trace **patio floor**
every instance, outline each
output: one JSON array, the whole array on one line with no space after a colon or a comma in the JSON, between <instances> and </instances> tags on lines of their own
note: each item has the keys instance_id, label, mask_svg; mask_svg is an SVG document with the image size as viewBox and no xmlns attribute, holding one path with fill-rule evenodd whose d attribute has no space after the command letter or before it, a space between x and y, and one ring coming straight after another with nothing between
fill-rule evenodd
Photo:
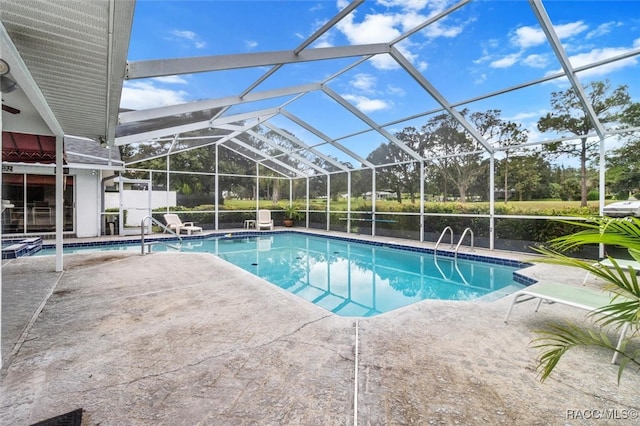
<instances>
[{"instance_id":1,"label":"patio floor","mask_svg":"<svg viewBox=\"0 0 640 426\"><path fill-rule=\"evenodd\" d=\"M424 301L374 318L340 318L209 254L157 252L147 256L118 252L65 255L65 272L55 273L53 257L21 258L3 262L3 359L6 365L0 381L0 425L29 425L82 407L84 425L265 425L520 424L592 424L596 413L612 417L597 424L634 424L640 405L640 373L630 365L618 385L616 366L610 364L611 352L591 348L568 352L547 382L541 383L535 371L537 351L531 347L532 332L554 318L588 324L584 311L545 303L537 314L531 301L515 308L508 325L503 322L510 298L489 302ZM580 285L584 274L576 269L537 264L525 271L530 277ZM493 256L531 258L521 254L492 252Z\"/></svg>"}]
</instances>

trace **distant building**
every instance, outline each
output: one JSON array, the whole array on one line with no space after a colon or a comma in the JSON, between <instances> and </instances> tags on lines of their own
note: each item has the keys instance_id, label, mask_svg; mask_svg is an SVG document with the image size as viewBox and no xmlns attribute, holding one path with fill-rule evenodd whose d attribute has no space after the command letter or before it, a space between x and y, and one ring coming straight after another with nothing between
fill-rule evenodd
<instances>
[{"instance_id":1,"label":"distant building","mask_svg":"<svg viewBox=\"0 0 640 426\"><path fill-rule=\"evenodd\" d=\"M376 191L375 194L375 199L378 200L383 200L391 198L393 198L394 194L390 192L384 191ZM364 200L371 200L373 199L372 194L374 194L370 191L365 193L362 196Z\"/></svg>"}]
</instances>

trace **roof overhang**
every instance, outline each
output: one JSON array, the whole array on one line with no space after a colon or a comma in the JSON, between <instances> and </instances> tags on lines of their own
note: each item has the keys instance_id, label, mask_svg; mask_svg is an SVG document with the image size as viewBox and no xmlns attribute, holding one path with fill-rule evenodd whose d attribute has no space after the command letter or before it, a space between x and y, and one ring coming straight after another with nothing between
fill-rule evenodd
<instances>
[{"instance_id":1,"label":"roof overhang","mask_svg":"<svg viewBox=\"0 0 640 426\"><path fill-rule=\"evenodd\" d=\"M13 113L3 110L3 130L56 135L70 135L98 140L113 141L116 127L127 55L135 5L135 1L96 0L81 2L34 0L26 1L0 0L0 57L8 63L11 69L9 77L18 83L18 89L3 95L4 104L14 109Z\"/></svg>"}]
</instances>

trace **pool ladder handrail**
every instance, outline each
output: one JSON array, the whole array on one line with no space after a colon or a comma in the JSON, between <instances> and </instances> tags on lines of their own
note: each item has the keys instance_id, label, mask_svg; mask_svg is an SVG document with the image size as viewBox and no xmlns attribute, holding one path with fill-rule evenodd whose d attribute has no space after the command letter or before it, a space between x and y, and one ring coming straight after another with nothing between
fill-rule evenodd
<instances>
[{"instance_id":1,"label":"pool ladder handrail","mask_svg":"<svg viewBox=\"0 0 640 426\"><path fill-rule=\"evenodd\" d=\"M474 237L473 232L470 228L466 228L463 233L456 246L454 252L454 266L458 274L461 278L465 285L469 284L460 270L457 263L457 257L459 249L468 231L471 236L471 252L474 248ZM447 225L442 232L435 246L434 251L434 263L436 267L442 275L444 279L448 279L447 278L437 262L437 249L440 243L444 237L447 231L449 231L451 235L451 248L453 248L453 231L451 227Z\"/></svg>"},{"instance_id":2,"label":"pool ladder handrail","mask_svg":"<svg viewBox=\"0 0 640 426\"><path fill-rule=\"evenodd\" d=\"M144 217L141 221L141 254L144 255L145 253L145 246L148 250L148 254L152 252L152 246L156 244L161 244L173 249L180 251L183 244L183 240L181 236L173 230L166 225L149 215ZM179 242L177 245L170 244L166 242L158 240L149 242L145 242L145 223L149 219L152 225L154 223L164 229L164 231L173 234L178 238Z\"/></svg>"},{"instance_id":3,"label":"pool ladder handrail","mask_svg":"<svg viewBox=\"0 0 640 426\"><path fill-rule=\"evenodd\" d=\"M461 236L455 249L454 255L457 260L457 255L460 247L468 231L470 233L471 251L475 250L474 249L474 236L473 232L470 228L466 228L463 232L462 236Z\"/></svg>"},{"instance_id":4,"label":"pool ladder handrail","mask_svg":"<svg viewBox=\"0 0 640 426\"><path fill-rule=\"evenodd\" d=\"M448 230L450 232L451 240L451 248L453 248L453 232L452 227L448 226L446 227L445 227L436 243L434 250L434 256L436 256L438 247L445 235Z\"/></svg>"}]
</instances>

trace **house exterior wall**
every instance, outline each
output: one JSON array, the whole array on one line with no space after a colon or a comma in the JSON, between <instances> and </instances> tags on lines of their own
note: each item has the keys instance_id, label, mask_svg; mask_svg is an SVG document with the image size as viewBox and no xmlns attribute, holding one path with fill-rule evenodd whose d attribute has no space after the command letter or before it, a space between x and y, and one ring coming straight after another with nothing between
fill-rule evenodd
<instances>
[{"instance_id":1,"label":"house exterior wall","mask_svg":"<svg viewBox=\"0 0 640 426\"><path fill-rule=\"evenodd\" d=\"M92 237L99 236L101 231L99 226L100 198L99 183L100 173L93 174L92 170L81 169L75 171L76 181L75 201L76 205L75 214L76 212L76 237Z\"/></svg>"},{"instance_id":2,"label":"house exterior wall","mask_svg":"<svg viewBox=\"0 0 640 426\"><path fill-rule=\"evenodd\" d=\"M68 175L74 177L74 207L73 211L75 222L75 236L80 238L100 236L104 232L101 201L101 174L99 170L68 167ZM123 193L123 208L127 210L127 221L126 226L139 226L143 217L149 214L148 205L148 191L126 190ZM55 175L55 167L48 165L40 165L12 164L6 167L5 173L39 175ZM151 199L151 209L168 206L176 206L176 191L153 191ZM118 208L120 204L119 192L105 193L105 208ZM51 198L50 202L55 204L55 199Z\"/></svg>"}]
</instances>

